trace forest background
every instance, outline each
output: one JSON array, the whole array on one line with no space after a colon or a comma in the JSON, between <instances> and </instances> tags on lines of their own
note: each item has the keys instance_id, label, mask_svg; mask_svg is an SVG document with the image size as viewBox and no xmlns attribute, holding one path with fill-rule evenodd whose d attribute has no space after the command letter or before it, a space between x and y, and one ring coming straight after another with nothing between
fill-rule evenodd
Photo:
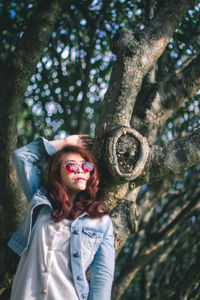
<instances>
[{"instance_id":1,"label":"forest background","mask_svg":"<svg viewBox=\"0 0 200 300\"><path fill-rule=\"evenodd\" d=\"M184 0L176 1L146 0L126 1L122 0L14 1L0 1L0 141L0 232L1 236L0 267L0 299L9 299L10 286L16 266L17 259L8 249L6 245L8 238L20 223L26 207L12 164L12 153L15 148L26 144L41 135L49 139L62 138L69 134L80 133L89 133L95 140L94 152L105 167L103 186L108 195L107 207L110 208L115 230L117 256L113 296L113 300L143 300L152 299L165 300L200 299L200 229L200 185L199 181L200 143L200 12L200 1ZM115 169L116 157L122 166Z\"/></svg>"}]
</instances>

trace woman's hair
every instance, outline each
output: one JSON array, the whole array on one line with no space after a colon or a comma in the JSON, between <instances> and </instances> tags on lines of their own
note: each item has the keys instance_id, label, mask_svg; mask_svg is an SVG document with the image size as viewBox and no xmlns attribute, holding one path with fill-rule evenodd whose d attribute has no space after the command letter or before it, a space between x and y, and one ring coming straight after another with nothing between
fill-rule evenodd
<instances>
[{"instance_id":1,"label":"woman's hair","mask_svg":"<svg viewBox=\"0 0 200 300\"><path fill-rule=\"evenodd\" d=\"M100 194L99 189L99 176L96 162L93 156L83 148L76 146L71 145L65 147L54 155L52 157L49 164L48 183L47 189L48 191L48 195L51 201L53 209L52 211L52 215L56 222L58 222L66 218L73 220L80 216L84 212L88 213L94 218L100 217L108 213L103 211L102 210L104 199ZM61 181L60 169L63 161L64 155L67 153L77 153L81 155L85 160L92 163L94 167L87 182L86 190L80 191L74 200L72 206L68 196L69 192L68 190Z\"/></svg>"}]
</instances>

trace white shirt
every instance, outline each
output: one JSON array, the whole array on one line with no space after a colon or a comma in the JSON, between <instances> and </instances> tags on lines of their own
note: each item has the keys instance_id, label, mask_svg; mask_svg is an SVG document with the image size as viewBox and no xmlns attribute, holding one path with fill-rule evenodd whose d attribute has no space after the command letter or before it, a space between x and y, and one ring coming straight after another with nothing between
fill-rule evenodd
<instances>
[{"instance_id":1,"label":"white shirt","mask_svg":"<svg viewBox=\"0 0 200 300\"><path fill-rule=\"evenodd\" d=\"M22 256L19 263L13 284L11 296L11 300L79 300L73 280L71 268L70 255L71 221L65 219L58 223L55 223L51 216L44 214L35 224L33 229L35 232L33 239L27 251Z\"/></svg>"}]
</instances>

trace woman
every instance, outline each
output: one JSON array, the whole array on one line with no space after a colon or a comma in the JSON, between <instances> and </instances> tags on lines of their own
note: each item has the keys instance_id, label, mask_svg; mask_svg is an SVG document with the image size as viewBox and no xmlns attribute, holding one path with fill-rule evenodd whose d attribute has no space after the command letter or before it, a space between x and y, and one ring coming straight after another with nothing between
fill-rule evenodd
<instances>
[{"instance_id":1,"label":"woman","mask_svg":"<svg viewBox=\"0 0 200 300\"><path fill-rule=\"evenodd\" d=\"M38 300L42 299L51 300L80 300L84 299L95 300L109 300L111 296L111 289L114 271L114 252L112 224L110 217L102 210L103 200L99 195L98 185L99 181L98 174L95 162L91 155L86 151L88 140L87 135L73 135L62 140L48 141L41 137L14 152L14 161L20 182L26 197L30 202L27 214L21 226L9 241L9 246L21 257L12 287L11 300ZM41 186L41 170L39 165L44 164L50 160L47 186L45 188Z\"/></svg>"}]
</instances>

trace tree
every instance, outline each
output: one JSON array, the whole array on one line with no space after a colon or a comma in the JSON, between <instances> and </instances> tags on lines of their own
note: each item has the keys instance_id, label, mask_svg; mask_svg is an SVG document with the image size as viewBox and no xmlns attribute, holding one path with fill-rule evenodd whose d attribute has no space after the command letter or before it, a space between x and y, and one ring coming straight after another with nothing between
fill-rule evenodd
<instances>
[{"instance_id":1,"label":"tree","mask_svg":"<svg viewBox=\"0 0 200 300\"><path fill-rule=\"evenodd\" d=\"M199 246L196 242L198 237L199 199L198 172L193 169L192 174L196 176L191 188L190 175L188 171L181 180L178 175L200 162L199 145L200 141L199 122L191 130L185 121L186 128L173 133L176 138L166 142L165 134L173 131L163 129L163 124L170 125L174 132L179 126L178 117L181 109L188 112L190 103L198 103L198 92L200 84L199 60L198 23L199 1L188 0L172 1L138 1L134 4L129 0L125 5L123 1L80 1L80 8L72 0L66 8L64 1L50 0L47 8L44 0L38 4L33 1L30 14L20 31L24 33L17 41L17 46L9 47L1 62L1 105L0 118L2 125L0 131L1 156L0 161L1 182L0 193L2 216L2 242L5 246L7 238L21 220L24 209L24 204L13 173L12 154L16 144L16 134L17 122L23 105L23 113L20 118L25 123L29 119L39 133L41 127L41 117L30 113L31 109L22 103L23 95L28 99L30 93L26 89L37 65L36 79L38 84L32 89L34 96L39 87L42 96L43 83L39 78L51 77L47 89L61 107L61 114L53 114L52 121L60 116L63 121L63 128L70 133L84 129L89 129L89 122L85 122L85 110L88 104L88 95L91 81L98 86L94 78L90 76L93 69L92 60L97 51L97 40L111 14L117 13L117 20L126 20L123 14L125 7L132 17L115 34L110 44L114 57L108 88L102 103L95 103L100 110L95 132L95 143L93 149L102 167L102 187L107 196L106 207L110 208L115 230L116 249L118 253L125 246L119 255L119 262L113 292L113 299L120 299L126 290L125 299L132 295L134 288L130 284L135 277L143 287L138 295L142 299L174 299L186 297L197 300L200 288L198 283L200 274L197 268ZM72 97L73 83L69 82L66 95L63 68L67 67L62 56L58 52L58 46L64 53L66 39L61 33L63 22L69 27L72 19L77 31L71 42L80 43L79 54L78 64L69 59L73 77L82 66L80 81ZM1 285L2 293L10 283L12 268L7 272L8 261L5 257L8 251L4 245L1 253L2 275L3 281ZM49 57L54 63L49 76L45 66L45 57ZM96 59L96 68L102 71L110 72L110 63L100 69L101 63ZM185 259L183 253L191 248L187 240L192 235L192 251ZM47 99L40 103L48 118ZM174 257L179 257L181 261L169 268L169 261L173 261ZM136 197L140 213L140 224L137 232L138 224L136 206ZM59 86L51 82L54 77L59 78ZM80 23L88 23L88 28L80 29ZM33 129L26 137L27 141L33 137ZM67 120L71 117L72 126L68 127ZM74 99L79 96L81 101L78 105ZM178 188L180 182L188 188ZM25 142L22 131L20 143ZM79 118L79 125L73 120ZM35 120L39 121L39 125L34 125ZM189 222L193 216L193 226ZM179 280L172 279L181 275ZM104 42L106 51L109 47ZM159 180L147 188L149 184ZM179 224L185 228L183 232ZM186 232L189 224L190 232ZM49 95L46 90L44 97ZM35 84L34 77L31 84ZM110 32L116 31L114 27ZM191 31L197 35L191 35Z\"/></svg>"}]
</instances>

